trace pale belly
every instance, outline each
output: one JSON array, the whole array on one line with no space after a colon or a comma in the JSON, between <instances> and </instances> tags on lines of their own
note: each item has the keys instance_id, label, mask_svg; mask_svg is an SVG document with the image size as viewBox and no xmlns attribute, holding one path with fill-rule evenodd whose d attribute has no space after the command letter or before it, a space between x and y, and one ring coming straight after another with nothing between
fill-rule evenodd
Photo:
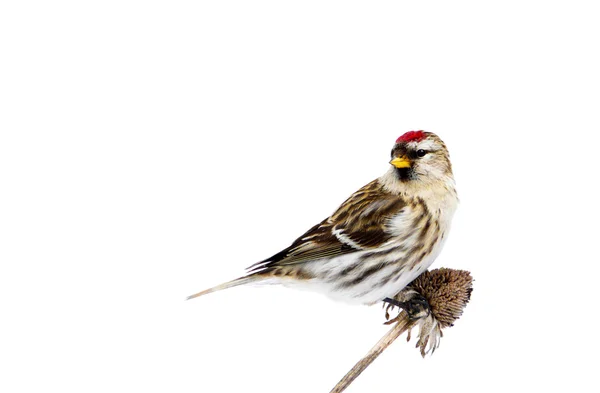
<instances>
[{"instance_id":1,"label":"pale belly","mask_svg":"<svg viewBox=\"0 0 600 393\"><path fill-rule=\"evenodd\" d=\"M428 198L435 201L428 204L426 211L434 213L430 218L436 225L427 226L425 235L411 223L418 222L423 210L418 210L398 216L390 221L389 231L399 236L386 248L361 251L328 259L321 259L305 263L302 267L311 278L304 280L283 280L279 283L289 286L322 293L336 300L354 304L373 304L389 297L393 297L397 294L416 278L430 267L442 250L449 232L451 220L458 201L454 193L448 193L442 199ZM408 231L413 234L407 238L403 236ZM422 258L425 249L427 253Z\"/></svg>"},{"instance_id":2,"label":"pale belly","mask_svg":"<svg viewBox=\"0 0 600 393\"><path fill-rule=\"evenodd\" d=\"M385 261L379 260L372 261L361 259L366 252L360 252L326 260L319 260L305 264L306 268L315 278L299 281L294 281L283 280L279 282L285 286L322 293L334 300L352 304L365 304L369 305L381 301L387 297L393 297L428 268L435 260L443 248L446 236L443 236L433 248L431 253L425 257L411 268L403 267L396 262L407 255L403 252L391 253L387 256ZM372 272L365 277L367 271ZM352 266L358 266L352 270Z\"/></svg>"}]
</instances>

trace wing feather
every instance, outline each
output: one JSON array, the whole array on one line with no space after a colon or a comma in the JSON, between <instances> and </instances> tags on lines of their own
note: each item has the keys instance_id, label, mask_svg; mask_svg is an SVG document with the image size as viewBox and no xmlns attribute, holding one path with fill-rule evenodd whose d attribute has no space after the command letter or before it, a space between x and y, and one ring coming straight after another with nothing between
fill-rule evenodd
<instances>
[{"instance_id":1,"label":"wing feather","mask_svg":"<svg viewBox=\"0 0 600 393\"><path fill-rule=\"evenodd\" d=\"M323 258L330 258L359 251L373 249L383 246L394 236L388 227L389 220L401 214L405 214L409 208L405 200L400 196L391 194L383 189L377 179L357 191L349 198L328 218L313 227L301 236L287 248L267 259L250 266L248 270L249 274L266 272L275 267L298 264L314 261Z\"/></svg>"}]
</instances>

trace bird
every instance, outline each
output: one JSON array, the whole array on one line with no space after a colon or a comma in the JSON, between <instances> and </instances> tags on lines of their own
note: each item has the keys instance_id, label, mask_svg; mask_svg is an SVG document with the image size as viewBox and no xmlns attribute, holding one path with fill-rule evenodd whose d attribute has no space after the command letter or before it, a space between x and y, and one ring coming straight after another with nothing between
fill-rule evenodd
<instances>
[{"instance_id":1,"label":"bird","mask_svg":"<svg viewBox=\"0 0 600 393\"><path fill-rule=\"evenodd\" d=\"M458 200L448 149L435 133L419 130L407 132L397 138L391 151L390 167L383 175L356 191L327 218L315 225L299 237L288 247L266 259L251 265L243 276L189 296L190 299L228 288L253 283L278 284L322 293L333 299L347 303L369 305L382 301L402 307L407 306L391 299L430 266L440 253L446 241Z\"/></svg>"}]
</instances>

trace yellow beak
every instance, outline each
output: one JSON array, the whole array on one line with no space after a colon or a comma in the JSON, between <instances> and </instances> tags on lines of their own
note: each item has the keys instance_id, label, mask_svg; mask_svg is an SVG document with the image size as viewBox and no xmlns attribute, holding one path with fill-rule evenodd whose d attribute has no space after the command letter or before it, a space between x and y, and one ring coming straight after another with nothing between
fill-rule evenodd
<instances>
[{"instance_id":1,"label":"yellow beak","mask_svg":"<svg viewBox=\"0 0 600 393\"><path fill-rule=\"evenodd\" d=\"M392 165L396 167L397 168L407 168L411 167L410 162L406 156L401 156L403 157L397 157L391 160L390 163Z\"/></svg>"}]
</instances>

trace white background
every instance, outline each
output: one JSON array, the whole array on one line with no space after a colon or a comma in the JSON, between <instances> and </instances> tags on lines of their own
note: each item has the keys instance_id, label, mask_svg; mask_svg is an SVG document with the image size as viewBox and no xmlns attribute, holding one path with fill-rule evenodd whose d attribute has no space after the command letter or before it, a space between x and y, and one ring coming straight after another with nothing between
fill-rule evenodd
<instances>
[{"instance_id":1,"label":"white background","mask_svg":"<svg viewBox=\"0 0 600 393\"><path fill-rule=\"evenodd\" d=\"M596 391L598 362L598 215L600 74L598 13L593 2L323 1L151 1L53 2L3 1L0 10L0 391L10 392L327 392L385 332L381 307L348 306L311 293L276 287L242 287L186 302L186 295L241 275L245 267L275 253L334 210L351 193L385 171L393 141L407 130L424 129L440 134L450 149L461 202L447 246L435 265L471 270L476 280L472 299L462 319L447 331L435 356L423 360L413 345L399 340L356 380L347 392L464 392L545 390Z\"/></svg>"}]
</instances>

